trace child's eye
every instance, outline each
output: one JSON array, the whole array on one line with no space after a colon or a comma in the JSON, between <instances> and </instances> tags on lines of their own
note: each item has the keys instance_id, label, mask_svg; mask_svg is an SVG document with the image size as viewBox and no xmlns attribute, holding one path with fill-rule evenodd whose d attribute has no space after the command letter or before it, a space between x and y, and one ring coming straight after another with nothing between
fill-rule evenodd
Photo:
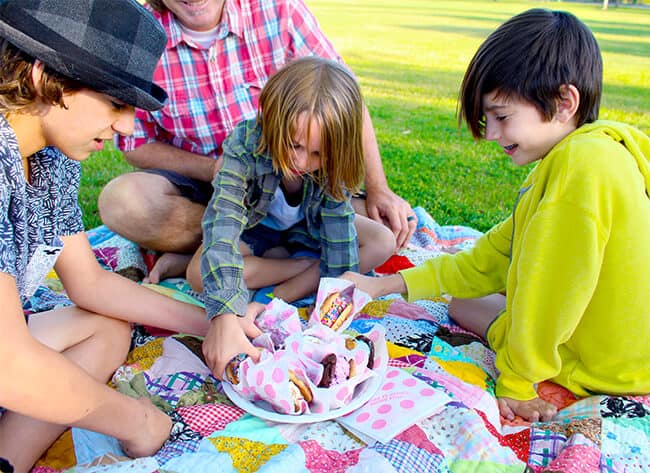
<instances>
[{"instance_id":1,"label":"child's eye","mask_svg":"<svg viewBox=\"0 0 650 473\"><path fill-rule=\"evenodd\" d=\"M498 115L494 117L498 121L503 121L507 119L509 117L506 115Z\"/></svg>"},{"instance_id":2,"label":"child's eye","mask_svg":"<svg viewBox=\"0 0 650 473\"><path fill-rule=\"evenodd\" d=\"M298 143L292 143L291 146L293 150L298 150L302 148L302 145Z\"/></svg>"},{"instance_id":3,"label":"child's eye","mask_svg":"<svg viewBox=\"0 0 650 473\"><path fill-rule=\"evenodd\" d=\"M126 106L126 104L118 102L111 100L111 104L113 108L117 111L119 111L123 110Z\"/></svg>"}]
</instances>

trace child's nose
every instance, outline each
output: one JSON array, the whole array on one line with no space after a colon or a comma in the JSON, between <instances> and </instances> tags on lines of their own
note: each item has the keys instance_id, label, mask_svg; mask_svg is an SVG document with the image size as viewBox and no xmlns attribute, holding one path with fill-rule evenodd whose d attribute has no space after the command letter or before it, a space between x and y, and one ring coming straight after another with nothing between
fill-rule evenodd
<instances>
[{"instance_id":1,"label":"child's nose","mask_svg":"<svg viewBox=\"0 0 650 473\"><path fill-rule=\"evenodd\" d=\"M135 108L127 106L120 110L120 114L111 127L115 130L114 131L122 135L127 136L133 134L134 130L134 126Z\"/></svg>"},{"instance_id":2,"label":"child's nose","mask_svg":"<svg viewBox=\"0 0 650 473\"><path fill-rule=\"evenodd\" d=\"M499 139L498 127L494 122L493 120L486 120L485 131L485 139L490 141Z\"/></svg>"},{"instance_id":3,"label":"child's nose","mask_svg":"<svg viewBox=\"0 0 650 473\"><path fill-rule=\"evenodd\" d=\"M293 160L293 166L298 169L304 169L306 162L306 161L304 153L299 152L294 155L292 162Z\"/></svg>"}]
</instances>

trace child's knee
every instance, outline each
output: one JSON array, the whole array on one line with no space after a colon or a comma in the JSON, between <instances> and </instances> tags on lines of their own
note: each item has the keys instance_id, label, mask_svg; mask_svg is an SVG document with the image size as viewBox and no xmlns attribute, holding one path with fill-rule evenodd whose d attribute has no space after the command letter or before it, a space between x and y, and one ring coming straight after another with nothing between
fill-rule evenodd
<instances>
[{"instance_id":1,"label":"child's knee","mask_svg":"<svg viewBox=\"0 0 650 473\"><path fill-rule=\"evenodd\" d=\"M396 252L397 248L396 238L393 232L387 227L376 222L372 234L365 238L365 242L360 240L360 260L361 272L367 272L382 264L391 256Z\"/></svg>"},{"instance_id":2,"label":"child's knee","mask_svg":"<svg viewBox=\"0 0 650 473\"><path fill-rule=\"evenodd\" d=\"M107 372L111 373L124 362L128 354L131 342L132 329L130 323L120 320L97 315L98 319L97 330L93 339L93 343L97 345L96 352L103 352L105 355L103 366Z\"/></svg>"},{"instance_id":3,"label":"child's knee","mask_svg":"<svg viewBox=\"0 0 650 473\"><path fill-rule=\"evenodd\" d=\"M200 257L195 256L191 260L186 270L186 279L189 285L194 291L199 293L203 291L202 281L200 267Z\"/></svg>"},{"instance_id":4,"label":"child's knee","mask_svg":"<svg viewBox=\"0 0 650 473\"><path fill-rule=\"evenodd\" d=\"M384 259L382 263L391 256L397 251L397 241L395 235L390 228L384 225L380 225L380 228L377 235L377 244L380 252Z\"/></svg>"}]
</instances>

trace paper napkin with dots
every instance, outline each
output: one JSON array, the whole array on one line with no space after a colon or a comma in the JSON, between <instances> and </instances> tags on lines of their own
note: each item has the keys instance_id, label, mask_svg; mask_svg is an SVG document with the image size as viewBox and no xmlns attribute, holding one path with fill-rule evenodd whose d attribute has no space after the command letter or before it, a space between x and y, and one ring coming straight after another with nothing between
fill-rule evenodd
<instances>
[{"instance_id":1,"label":"paper napkin with dots","mask_svg":"<svg viewBox=\"0 0 650 473\"><path fill-rule=\"evenodd\" d=\"M380 442L387 443L393 438L420 420L430 416L441 410L452 399L444 392L433 388L423 381L416 378L400 368L388 367L383 382L373 397L360 408L336 420L368 443Z\"/></svg>"}]
</instances>

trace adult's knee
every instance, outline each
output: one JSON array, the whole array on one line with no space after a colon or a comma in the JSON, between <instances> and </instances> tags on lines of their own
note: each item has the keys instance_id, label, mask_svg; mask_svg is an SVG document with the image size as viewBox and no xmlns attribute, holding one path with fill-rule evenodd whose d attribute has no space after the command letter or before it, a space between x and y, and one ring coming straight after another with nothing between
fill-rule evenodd
<instances>
[{"instance_id":1,"label":"adult's knee","mask_svg":"<svg viewBox=\"0 0 650 473\"><path fill-rule=\"evenodd\" d=\"M141 201L142 193L142 188L132 174L127 174L113 179L103 188L98 198L98 210L102 222L110 228L119 228L126 222L139 220L141 209L143 205Z\"/></svg>"}]
</instances>

